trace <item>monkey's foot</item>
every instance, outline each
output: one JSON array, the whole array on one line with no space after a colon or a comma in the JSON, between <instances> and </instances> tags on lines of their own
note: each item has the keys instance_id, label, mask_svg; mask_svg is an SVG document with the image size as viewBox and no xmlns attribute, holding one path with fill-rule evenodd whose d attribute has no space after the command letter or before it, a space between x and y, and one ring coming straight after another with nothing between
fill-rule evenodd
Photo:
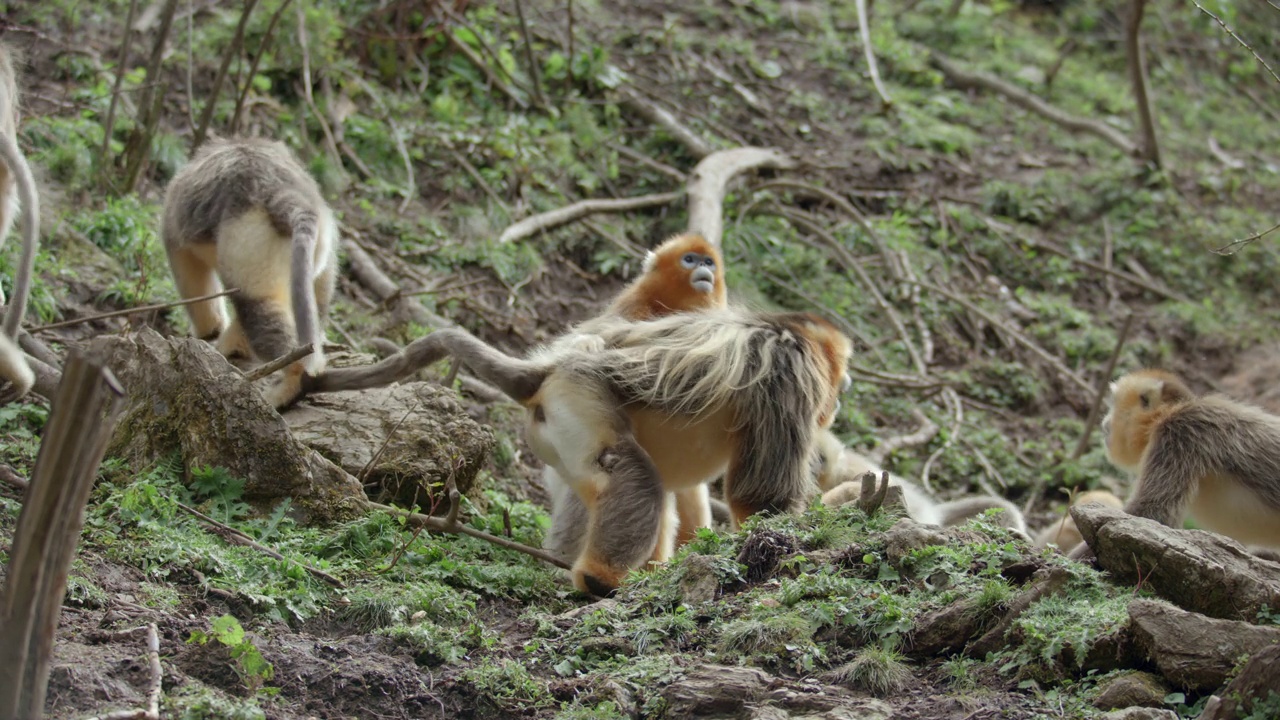
<instances>
[{"instance_id":1,"label":"monkey's foot","mask_svg":"<svg viewBox=\"0 0 1280 720\"><path fill-rule=\"evenodd\" d=\"M304 395L304 388L306 375L300 364L296 363L281 371L279 380L263 393L265 399L275 408L279 411L283 411L302 399Z\"/></svg>"}]
</instances>

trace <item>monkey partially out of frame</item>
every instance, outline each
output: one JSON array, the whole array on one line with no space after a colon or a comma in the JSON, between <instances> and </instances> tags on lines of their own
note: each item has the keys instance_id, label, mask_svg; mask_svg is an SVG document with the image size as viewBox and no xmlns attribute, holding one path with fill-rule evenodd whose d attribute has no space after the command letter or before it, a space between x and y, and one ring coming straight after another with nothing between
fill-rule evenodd
<instances>
[{"instance_id":1,"label":"monkey partially out of frame","mask_svg":"<svg viewBox=\"0 0 1280 720\"><path fill-rule=\"evenodd\" d=\"M587 344L582 333L572 332L526 359L512 358L459 329L439 330L410 344L402 353L365 368L332 369L305 381L307 391L336 391L385 385L449 354L528 409L527 440L538 456L569 484L588 510L586 539L570 573L577 588L598 595L609 595L629 572L654 557L667 505L666 493L692 488L724 471L724 490L734 526L756 512L798 511L811 495L810 459L816 433L831 424L846 377L851 342L828 322L810 313L757 313L729 307L635 322L607 316L592 322Z\"/></svg>"},{"instance_id":2,"label":"monkey partially out of frame","mask_svg":"<svg viewBox=\"0 0 1280 720\"><path fill-rule=\"evenodd\" d=\"M1078 528L1069 513L1065 513L1062 517L1056 520L1037 535L1034 542L1035 547L1042 548L1053 544L1061 553L1069 553L1080 544L1083 540ZM1075 497L1071 505L1097 504L1115 508L1122 508L1124 503L1119 497L1106 490L1093 490L1081 493Z\"/></svg>"},{"instance_id":3,"label":"monkey partially out of frame","mask_svg":"<svg viewBox=\"0 0 1280 720\"><path fill-rule=\"evenodd\" d=\"M1112 385L1112 406L1102 424L1109 459L1115 466L1133 473L1137 484L1123 510L1130 514L1155 520L1170 527L1180 527L1189 514L1200 527L1232 538L1243 544L1272 549L1280 548L1280 417L1221 395L1196 396L1176 375L1160 370L1142 370L1123 376ZM1091 557L1092 550L1082 542L1070 556L1078 558Z\"/></svg>"},{"instance_id":4,"label":"monkey partially out of frame","mask_svg":"<svg viewBox=\"0 0 1280 720\"><path fill-rule=\"evenodd\" d=\"M0 42L0 247L2 247L17 214L21 214L22 253L15 278L13 295L5 308L3 333L0 337L0 378L11 383L5 398L15 399L26 394L35 383L35 376L17 342L18 335L29 298L39 237L39 206L35 182L29 166L17 143L17 127L19 120L19 94L13 54L10 48ZM0 303L4 303L4 294L0 290Z\"/></svg>"},{"instance_id":5,"label":"monkey partially out of frame","mask_svg":"<svg viewBox=\"0 0 1280 720\"><path fill-rule=\"evenodd\" d=\"M599 317L579 325L574 331L590 338L591 325L606 318L645 320L677 313L727 307L727 295L722 258L718 249L699 234L683 233L671 237L646 255L640 276L623 290ZM580 554L588 525L587 508L551 465L544 467L543 480L552 500L551 526L543 543L544 549L570 561ZM708 484L704 482L676 492L669 499L652 560L665 561L674 548L690 540L701 527L710 527L712 519Z\"/></svg>"},{"instance_id":6,"label":"monkey partially out of frame","mask_svg":"<svg viewBox=\"0 0 1280 720\"><path fill-rule=\"evenodd\" d=\"M221 298L186 305L195 336L214 342L224 356L250 355L265 363L282 356L299 346L313 347L313 354L282 369L279 381L264 394L273 407L285 408L300 397L303 375L315 375L325 367L324 326L336 282L338 230L332 211L322 197L318 185L283 143L261 139L211 139L174 178L165 193L161 233L179 294L186 299L217 293L223 286L239 290L230 297L236 318L229 324Z\"/></svg>"}]
</instances>

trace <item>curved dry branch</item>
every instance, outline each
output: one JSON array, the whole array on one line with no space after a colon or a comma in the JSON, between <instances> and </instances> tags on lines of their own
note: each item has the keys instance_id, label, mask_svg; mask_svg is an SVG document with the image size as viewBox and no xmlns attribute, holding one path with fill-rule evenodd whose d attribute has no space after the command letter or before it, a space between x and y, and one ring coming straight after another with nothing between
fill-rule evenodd
<instances>
[{"instance_id":1,"label":"curved dry branch","mask_svg":"<svg viewBox=\"0 0 1280 720\"><path fill-rule=\"evenodd\" d=\"M1141 157L1140 150L1127 136L1101 122L1072 115L1053 106L1036 96L997 77L980 71L964 68L938 53L932 53L930 62L943 73L952 83L962 88L978 88L996 92L1016 104L1047 119L1071 131L1088 133L1100 138L1116 147L1129 156Z\"/></svg>"},{"instance_id":2,"label":"curved dry branch","mask_svg":"<svg viewBox=\"0 0 1280 720\"><path fill-rule=\"evenodd\" d=\"M776 149L752 147L740 147L709 154L697 164L691 173L687 187L689 206L687 227L690 232L698 233L715 246L720 246L723 233L723 200L729 182L737 176L749 170L764 169L791 169L797 167L797 162Z\"/></svg>"},{"instance_id":3,"label":"curved dry branch","mask_svg":"<svg viewBox=\"0 0 1280 720\"><path fill-rule=\"evenodd\" d=\"M525 239L539 233L553 229L594 214L605 213L619 213L671 204L684 196L683 190L630 198L608 199L591 199L579 201L567 206L525 218L505 229L498 239L498 243L507 243Z\"/></svg>"},{"instance_id":4,"label":"curved dry branch","mask_svg":"<svg viewBox=\"0 0 1280 720\"><path fill-rule=\"evenodd\" d=\"M663 128L687 150L690 154L699 159L709 156L713 151L711 145L679 121L673 114L640 95L634 88L622 87L619 91L623 105L650 122Z\"/></svg>"}]
</instances>

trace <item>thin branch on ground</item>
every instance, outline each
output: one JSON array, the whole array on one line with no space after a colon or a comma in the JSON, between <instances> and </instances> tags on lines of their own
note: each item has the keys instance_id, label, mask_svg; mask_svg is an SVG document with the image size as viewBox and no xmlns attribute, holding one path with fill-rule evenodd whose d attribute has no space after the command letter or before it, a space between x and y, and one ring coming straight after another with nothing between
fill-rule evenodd
<instances>
[{"instance_id":1,"label":"thin branch on ground","mask_svg":"<svg viewBox=\"0 0 1280 720\"><path fill-rule=\"evenodd\" d=\"M942 389L942 395L945 402L953 411L953 421L943 444L928 457L921 471L921 484L924 489L931 494L934 492L930 482L930 476L931 468L938 458L954 444L958 438L964 416L963 406L957 393L949 387Z\"/></svg>"},{"instance_id":2,"label":"thin branch on ground","mask_svg":"<svg viewBox=\"0 0 1280 720\"><path fill-rule=\"evenodd\" d=\"M1051 242L1020 233L1012 226L989 217L983 217L984 222L988 227L1008 235L1020 242L1024 242L1032 247L1066 259L1074 264L1101 272L1158 295L1163 298L1180 302L1192 302L1189 298L1165 288L1135 274L1123 272L1103 263L1077 257L1065 249Z\"/></svg>"},{"instance_id":3,"label":"thin branch on ground","mask_svg":"<svg viewBox=\"0 0 1280 720\"><path fill-rule=\"evenodd\" d=\"M880 77L871 38L867 0L857 0L855 2L860 34L868 67L868 71L874 87L882 102L882 109L889 109L893 103Z\"/></svg>"},{"instance_id":4,"label":"thin branch on ground","mask_svg":"<svg viewBox=\"0 0 1280 720\"><path fill-rule=\"evenodd\" d=\"M608 147L619 154L655 171L666 176L674 181L682 183L686 182L688 178L686 173L617 142L609 142Z\"/></svg>"},{"instance_id":5,"label":"thin branch on ground","mask_svg":"<svg viewBox=\"0 0 1280 720\"><path fill-rule=\"evenodd\" d=\"M245 381L252 382L264 378L283 368L311 355L316 350L314 346L308 345L296 347L288 353L259 366L244 374Z\"/></svg>"},{"instance_id":6,"label":"thin branch on ground","mask_svg":"<svg viewBox=\"0 0 1280 720\"><path fill-rule=\"evenodd\" d=\"M966 448L972 452L984 470L985 476L979 475L974 479L981 490L988 495L1002 498L1005 494L996 490L985 477L989 477L997 483L1002 489L1007 491L1008 483L979 448L966 440L962 442Z\"/></svg>"},{"instance_id":7,"label":"thin branch on ground","mask_svg":"<svg viewBox=\"0 0 1280 720\"><path fill-rule=\"evenodd\" d=\"M1260 56L1256 50L1251 46L1217 15L1207 9L1197 0L1193 0L1193 4L1203 13L1207 15L1215 21L1234 39L1243 47L1250 52L1260 65L1261 64L1277 83L1280 83L1280 75Z\"/></svg>"},{"instance_id":8,"label":"thin branch on ground","mask_svg":"<svg viewBox=\"0 0 1280 720\"><path fill-rule=\"evenodd\" d=\"M570 564L539 549L481 531L464 524L455 521L451 523L445 518L435 517L369 501L368 507L404 517L410 524L425 527L428 532L466 535L480 539L498 546L526 554L559 568L570 569Z\"/></svg>"},{"instance_id":9,"label":"thin branch on ground","mask_svg":"<svg viewBox=\"0 0 1280 720\"><path fill-rule=\"evenodd\" d=\"M361 470L361 472L356 476L358 481L363 485L369 474L383 454L398 430L417 409L421 404L421 399L418 399L414 404L390 430L377 450Z\"/></svg>"},{"instance_id":10,"label":"thin branch on ground","mask_svg":"<svg viewBox=\"0 0 1280 720\"><path fill-rule=\"evenodd\" d=\"M1214 253L1227 256L1232 255L1239 251L1244 246L1255 242L1280 229L1280 222L1269 228L1244 238L1239 239L1213 250Z\"/></svg>"},{"instance_id":11,"label":"thin branch on ground","mask_svg":"<svg viewBox=\"0 0 1280 720\"><path fill-rule=\"evenodd\" d=\"M173 308L219 298L238 292L238 288L234 288L208 295L176 301L131 308L92 315L30 328L28 332L35 333L68 327L100 320L146 312Z\"/></svg>"},{"instance_id":12,"label":"thin branch on ground","mask_svg":"<svg viewBox=\"0 0 1280 720\"><path fill-rule=\"evenodd\" d=\"M112 639L132 639L141 634L145 634L150 676L147 695L149 706L145 709L136 709L115 711L102 715L95 716L86 720L160 720L159 704L163 678L163 672L159 655L159 635L156 623L150 623L146 626L111 634Z\"/></svg>"},{"instance_id":13,"label":"thin branch on ground","mask_svg":"<svg viewBox=\"0 0 1280 720\"><path fill-rule=\"evenodd\" d=\"M343 246L353 277L380 301L395 297L394 303L396 310L405 314L411 322L437 328L456 327L455 323L429 310L415 299L403 297L397 284L388 277L377 265L370 254L359 244L348 236L343 239Z\"/></svg>"},{"instance_id":14,"label":"thin branch on ground","mask_svg":"<svg viewBox=\"0 0 1280 720\"><path fill-rule=\"evenodd\" d=\"M445 29L443 34L451 47L459 52L478 69L484 74L488 83L499 90L522 110L528 110L529 102L522 97L513 86L499 78L490 65L468 44L449 29Z\"/></svg>"},{"instance_id":15,"label":"thin branch on ground","mask_svg":"<svg viewBox=\"0 0 1280 720\"><path fill-rule=\"evenodd\" d=\"M714 152L712 146L695 132L683 124L670 112L642 96L633 88L625 86L618 91L621 96L623 105L650 122L662 128L686 149L691 155L700 160Z\"/></svg>"},{"instance_id":16,"label":"thin branch on ground","mask_svg":"<svg viewBox=\"0 0 1280 720\"><path fill-rule=\"evenodd\" d=\"M807 230L819 238L827 247L836 261L845 271L856 275L871 296L876 305L884 312L896 331L915 368L922 378L928 375L927 367L911 339L903 322L896 310L883 295L876 284L857 260L842 243L812 218L800 211L777 206L774 212Z\"/></svg>"},{"instance_id":17,"label":"thin branch on ground","mask_svg":"<svg viewBox=\"0 0 1280 720\"><path fill-rule=\"evenodd\" d=\"M912 409L912 415L921 425L916 431L908 434L893 436L885 439L867 454L867 458L875 465L882 465L887 457L894 452L903 448L920 446L929 443L938 433L941 428L919 409Z\"/></svg>"},{"instance_id":18,"label":"thin branch on ground","mask_svg":"<svg viewBox=\"0 0 1280 720\"><path fill-rule=\"evenodd\" d=\"M600 213L621 213L672 204L684 196L684 191L669 192L630 198L581 200L570 205L522 219L504 230L497 241L501 244L522 240L543 232L557 228L587 216Z\"/></svg>"},{"instance_id":19,"label":"thin branch on ground","mask_svg":"<svg viewBox=\"0 0 1280 720\"><path fill-rule=\"evenodd\" d=\"M223 523L180 502L174 501L176 506L197 518L209 526L212 532L230 543L251 548L279 561L296 564L315 577L336 588L344 588L347 586L341 580L323 571L296 560L287 558L278 552L257 542L253 538L241 531Z\"/></svg>"},{"instance_id":20,"label":"thin branch on ground","mask_svg":"<svg viewBox=\"0 0 1280 720\"><path fill-rule=\"evenodd\" d=\"M978 88L996 92L1016 104L1070 131L1089 133L1106 141L1130 156L1140 157L1139 148L1127 137L1115 129L1099 121L1072 115L1053 106L1038 97L999 78L984 72L964 68L948 58L934 52L931 56L931 62L952 82L960 88Z\"/></svg>"},{"instance_id":21,"label":"thin branch on ground","mask_svg":"<svg viewBox=\"0 0 1280 720\"><path fill-rule=\"evenodd\" d=\"M919 285L926 290L959 304L1000 330L1015 342L1025 347L1052 367L1063 377L1086 392L1091 401L1096 395L1095 388L1071 370L1059 359L1041 347L1018 330L966 298L932 284L920 282Z\"/></svg>"},{"instance_id":22,"label":"thin branch on ground","mask_svg":"<svg viewBox=\"0 0 1280 720\"><path fill-rule=\"evenodd\" d=\"M827 201L852 219L867 235L885 260L886 265L895 280L903 278L903 271L888 245L870 224L865 215L851 202L842 196L828 189L802 181L786 178L779 178L759 185L756 190L779 188L790 189L806 193Z\"/></svg>"}]
</instances>

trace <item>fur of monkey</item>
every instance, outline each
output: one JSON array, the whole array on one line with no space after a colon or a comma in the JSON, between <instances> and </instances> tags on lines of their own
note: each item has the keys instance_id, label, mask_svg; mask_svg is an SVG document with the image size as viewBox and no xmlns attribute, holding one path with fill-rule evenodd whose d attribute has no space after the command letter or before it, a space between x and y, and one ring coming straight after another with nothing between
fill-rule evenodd
<instances>
[{"instance_id":1,"label":"fur of monkey","mask_svg":"<svg viewBox=\"0 0 1280 720\"><path fill-rule=\"evenodd\" d=\"M899 487L902 492L908 516L917 522L949 527L961 524L993 508L998 509L997 523L1027 538L1025 517L1016 506L1003 498L988 495L967 497L939 503L918 485L895 474L889 474L889 485ZM813 464L823 504L833 508L858 500L861 490L860 477L869 472L879 477L883 471L864 456L849 449L829 430L823 430L818 436Z\"/></svg>"},{"instance_id":2,"label":"fur of monkey","mask_svg":"<svg viewBox=\"0 0 1280 720\"><path fill-rule=\"evenodd\" d=\"M603 343L602 349L582 350L572 334L524 359L512 358L459 329L439 330L410 344L401 354L365 368L333 369L306 381L309 390L325 392L385 385L449 354L463 361L473 372L528 408L527 440L537 455L571 486L586 508L586 540L571 572L576 587L600 596L612 593L627 573L652 557L659 540L667 493L691 488L724 471L724 487L735 525L756 512L786 512L799 509L813 492L809 461L815 434L832 421L851 349L850 341L827 321L808 313L754 313L736 307L677 314L642 322L606 317L593 322L592 333Z\"/></svg>"},{"instance_id":3,"label":"fur of monkey","mask_svg":"<svg viewBox=\"0 0 1280 720\"><path fill-rule=\"evenodd\" d=\"M283 143L259 138L211 139L174 178L165 193L162 234L177 289L184 299L217 293L223 286L240 289L230 297L236 318L229 325L221 298L186 305L195 336L214 342L224 356L251 355L264 363L284 355L300 345L314 347L313 354L281 370L281 379L264 395L276 408L284 408L300 397L303 375L316 375L326 366L322 346L329 305L336 283L338 231L334 216L314 180Z\"/></svg>"},{"instance_id":4,"label":"fur of monkey","mask_svg":"<svg viewBox=\"0 0 1280 720\"><path fill-rule=\"evenodd\" d=\"M27 393L34 384L35 376L16 342L29 298L39 240L39 205L34 178L28 164L17 143L17 128L19 120L19 93L13 52L6 46L0 43L0 248L4 243L16 215L21 214L22 254L14 281L14 292L7 305L0 346L0 380L6 380L13 386L8 396L15 399ZM4 294L0 290L0 304L5 302Z\"/></svg>"},{"instance_id":5,"label":"fur of monkey","mask_svg":"<svg viewBox=\"0 0 1280 720\"><path fill-rule=\"evenodd\" d=\"M1122 377L1112 385L1112 406L1102 424L1109 460L1119 468L1135 473L1135 488L1123 509L1129 514L1149 518L1171 527L1180 527L1189 514L1200 527L1232 538L1243 544L1280 549L1280 417L1221 395L1196 396L1176 375L1160 370L1141 370ZM1090 551L1083 543L1070 555L1087 558Z\"/></svg>"},{"instance_id":6,"label":"fur of monkey","mask_svg":"<svg viewBox=\"0 0 1280 720\"><path fill-rule=\"evenodd\" d=\"M1081 543L1083 539L1070 514L1064 512L1063 517L1053 523L1038 534L1034 542L1035 547L1042 548L1053 544L1061 553L1069 553ZM1081 493L1074 499L1071 505L1098 504L1116 508L1123 508L1124 502L1114 494L1105 490L1093 490Z\"/></svg>"},{"instance_id":7,"label":"fur of monkey","mask_svg":"<svg viewBox=\"0 0 1280 720\"><path fill-rule=\"evenodd\" d=\"M646 255L640 276L620 293L599 317L646 320L681 312L727 307L727 295L722 258L718 249L698 234L684 233L671 237ZM581 501L550 464L544 467L543 480L552 498L551 526L544 541L544 549L566 559L576 558L580 554L585 536L587 512ZM712 519L711 501L707 484L703 483L674 493L674 508L663 515L662 529L652 560L659 562L667 560L674 548L688 542L700 527L710 527ZM594 319L579 325L575 332L589 335Z\"/></svg>"}]
</instances>

